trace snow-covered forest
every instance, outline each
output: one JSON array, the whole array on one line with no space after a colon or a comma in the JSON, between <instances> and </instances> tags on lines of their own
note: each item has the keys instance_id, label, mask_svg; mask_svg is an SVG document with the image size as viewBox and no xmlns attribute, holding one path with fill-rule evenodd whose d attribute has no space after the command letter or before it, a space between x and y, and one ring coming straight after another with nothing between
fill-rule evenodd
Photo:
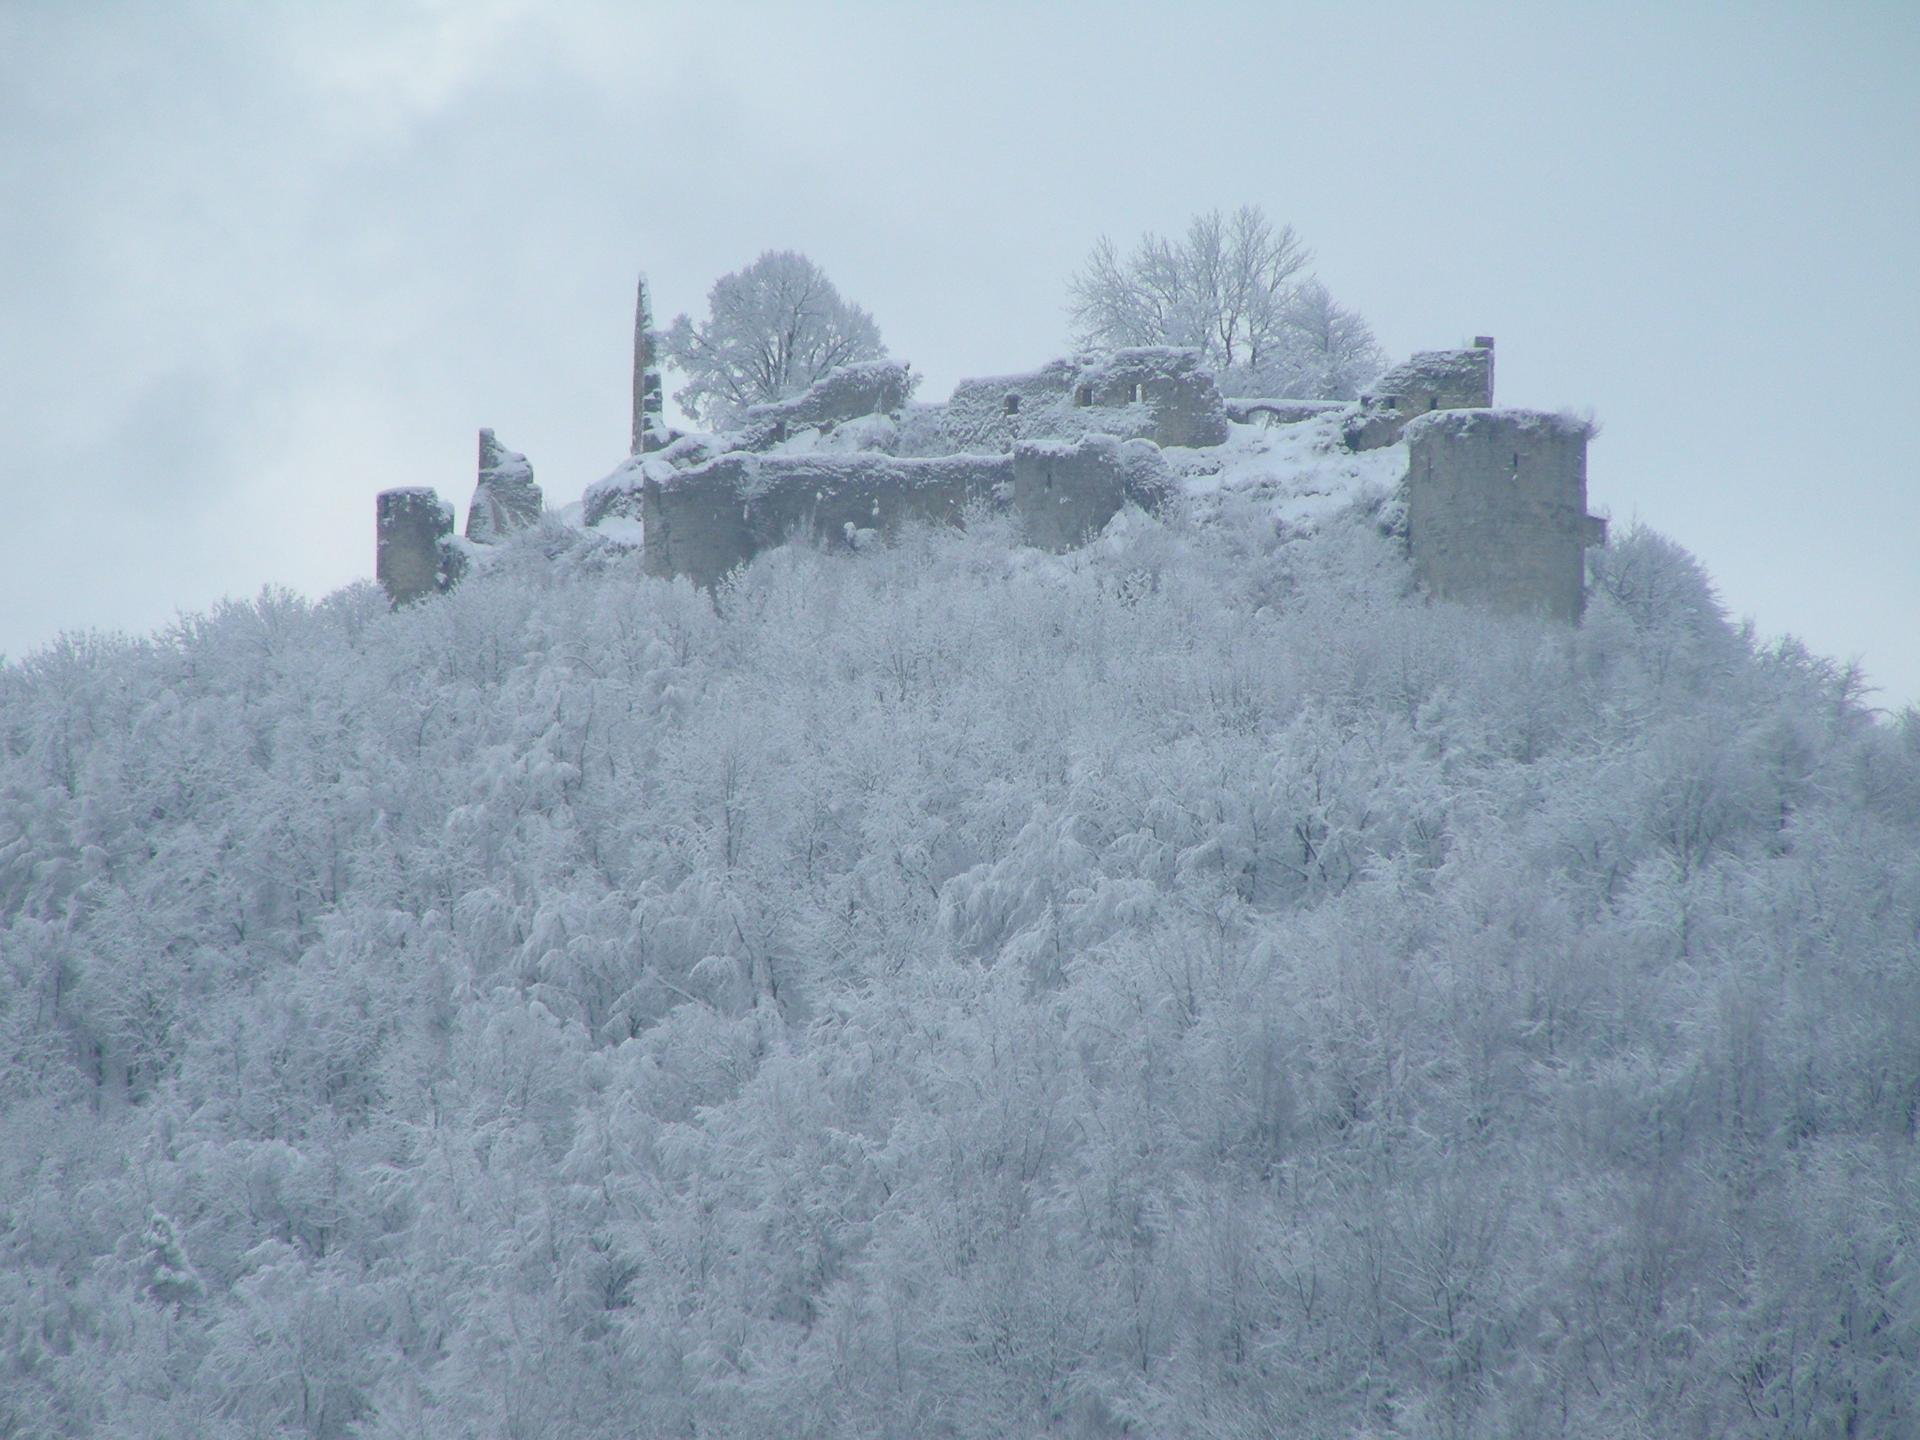
<instances>
[{"instance_id":1,"label":"snow-covered forest","mask_svg":"<svg viewBox=\"0 0 1920 1440\"><path fill-rule=\"evenodd\" d=\"M449 596L391 615L375 588L229 604L146 639L74 636L0 670L0 1436L361 1437L1907 1437L1920 1431L1920 715L1874 716L1853 671L1729 625L1697 563L1660 535L1627 528L1602 552L1579 630L1425 604L1377 507L1288 533L1228 496L1211 517L1133 515L1077 555L1041 556L996 518L843 557L793 547L766 555L715 597L640 576L636 554L549 523Z\"/></svg>"}]
</instances>

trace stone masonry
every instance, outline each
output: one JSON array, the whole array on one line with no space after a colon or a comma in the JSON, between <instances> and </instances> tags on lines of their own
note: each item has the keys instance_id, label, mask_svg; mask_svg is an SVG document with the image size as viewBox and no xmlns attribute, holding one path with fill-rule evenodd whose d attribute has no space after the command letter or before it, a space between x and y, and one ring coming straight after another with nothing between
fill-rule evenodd
<instances>
[{"instance_id":1,"label":"stone masonry","mask_svg":"<svg viewBox=\"0 0 1920 1440\"><path fill-rule=\"evenodd\" d=\"M631 454L639 454L661 448L667 440L664 423L662 378L658 367L657 336L654 330L646 279L643 274L638 280L635 318Z\"/></svg>"},{"instance_id":2,"label":"stone masonry","mask_svg":"<svg viewBox=\"0 0 1920 1440\"><path fill-rule=\"evenodd\" d=\"M1060 553L1078 546L1104 529L1118 511L1130 502L1152 510L1174 493L1172 474L1158 446L1143 438L1124 441L1098 433L1073 442L1029 442L1018 445L1014 453L1012 504L1028 544Z\"/></svg>"},{"instance_id":3,"label":"stone masonry","mask_svg":"<svg viewBox=\"0 0 1920 1440\"><path fill-rule=\"evenodd\" d=\"M731 453L689 471L647 475L642 484L640 517L644 526L644 562L647 573L662 577L682 576L710 588L759 553L800 536L830 548L853 548L871 537L892 537L910 522L956 524L969 504L990 504L1014 479L1012 456L961 456L907 459L872 453L779 455Z\"/></svg>"},{"instance_id":4,"label":"stone masonry","mask_svg":"<svg viewBox=\"0 0 1920 1440\"><path fill-rule=\"evenodd\" d=\"M1150 440L1162 446L1212 446L1224 442L1229 432L1225 407L1198 351L1166 347L1132 347L1059 359L1028 373L962 380L944 405L917 406L903 418L910 453L950 453L954 451L1007 451L1024 439L1074 440L1093 433Z\"/></svg>"},{"instance_id":5,"label":"stone masonry","mask_svg":"<svg viewBox=\"0 0 1920 1440\"><path fill-rule=\"evenodd\" d=\"M543 495L525 455L500 446L492 429L480 429L478 443L478 480L469 509L465 535L469 541L482 544L498 543L514 532L539 524L543 511Z\"/></svg>"},{"instance_id":6,"label":"stone masonry","mask_svg":"<svg viewBox=\"0 0 1920 1440\"><path fill-rule=\"evenodd\" d=\"M1223 403L1228 418L1237 423L1273 426L1296 424L1333 412L1348 409L1348 402L1276 398L1229 397Z\"/></svg>"},{"instance_id":7,"label":"stone masonry","mask_svg":"<svg viewBox=\"0 0 1920 1440\"><path fill-rule=\"evenodd\" d=\"M459 578L463 558L453 546L454 508L428 487L406 487L381 492L377 500L376 574L392 605L396 608L448 589Z\"/></svg>"},{"instance_id":8,"label":"stone masonry","mask_svg":"<svg viewBox=\"0 0 1920 1440\"><path fill-rule=\"evenodd\" d=\"M871 537L892 538L908 523L958 524L969 507L1012 508L1029 543L1058 552L1078 546L1097 533L1128 503L1156 506L1173 492L1172 474L1156 444L1092 434L1076 442L1020 443L1011 455L898 457L875 453L728 454L688 471L648 474L641 484L646 572L660 577L685 576L709 588L758 553L800 537L830 549L856 547Z\"/></svg>"},{"instance_id":9,"label":"stone masonry","mask_svg":"<svg viewBox=\"0 0 1920 1440\"><path fill-rule=\"evenodd\" d=\"M764 450L809 429L828 431L843 423L871 415L886 415L901 410L916 380L902 362L884 359L841 365L792 398L755 405L742 410L732 426L728 437L732 448L753 451Z\"/></svg>"},{"instance_id":10,"label":"stone masonry","mask_svg":"<svg viewBox=\"0 0 1920 1440\"><path fill-rule=\"evenodd\" d=\"M1468 349L1417 352L1404 363L1387 371L1362 397L1357 410L1345 426L1345 439L1350 449L1363 451L1397 443L1407 422L1432 410L1492 407L1494 390L1494 338L1480 335Z\"/></svg>"},{"instance_id":11,"label":"stone masonry","mask_svg":"<svg viewBox=\"0 0 1920 1440\"><path fill-rule=\"evenodd\" d=\"M1407 532L1416 577L1433 598L1576 622L1584 604L1584 547L1604 540L1604 522L1586 514L1586 452L1592 426L1564 416L1528 410L1459 409L1430 411L1406 424L1409 453Z\"/></svg>"}]
</instances>

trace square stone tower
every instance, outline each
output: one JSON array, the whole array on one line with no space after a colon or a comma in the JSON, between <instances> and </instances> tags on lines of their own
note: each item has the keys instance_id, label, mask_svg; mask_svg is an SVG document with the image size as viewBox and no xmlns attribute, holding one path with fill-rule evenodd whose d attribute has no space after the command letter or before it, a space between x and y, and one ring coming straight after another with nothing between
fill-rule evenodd
<instances>
[{"instance_id":1,"label":"square stone tower","mask_svg":"<svg viewBox=\"0 0 1920 1440\"><path fill-rule=\"evenodd\" d=\"M1584 547L1604 538L1604 522L1586 514L1586 454L1592 426L1564 416L1531 410L1441 409L1414 418L1403 431L1409 450L1407 535L1417 578L1433 598L1575 622L1584 604Z\"/></svg>"}]
</instances>

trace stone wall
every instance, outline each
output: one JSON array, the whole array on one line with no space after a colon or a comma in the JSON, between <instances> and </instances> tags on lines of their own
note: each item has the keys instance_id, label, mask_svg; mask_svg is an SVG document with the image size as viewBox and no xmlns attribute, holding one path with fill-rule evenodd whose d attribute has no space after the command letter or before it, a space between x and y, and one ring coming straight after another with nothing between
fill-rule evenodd
<instances>
[{"instance_id":1,"label":"stone wall","mask_svg":"<svg viewBox=\"0 0 1920 1440\"><path fill-rule=\"evenodd\" d=\"M1478 337L1472 348L1414 353L1407 361L1386 371L1368 390L1364 399L1391 403L1410 418L1436 409L1487 408L1492 405L1494 390L1494 353L1492 337Z\"/></svg>"},{"instance_id":2,"label":"stone wall","mask_svg":"<svg viewBox=\"0 0 1920 1440\"><path fill-rule=\"evenodd\" d=\"M1084 437L1077 442L1026 442L1015 448L1013 471L1013 504L1029 544L1061 553L1075 547L1101 531L1121 508L1130 502L1149 509L1157 507L1174 491L1173 475L1158 446L1144 439L1122 441L1103 434Z\"/></svg>"},{"instance_id":3,"label":"stone wall","mask_svg":"<svg viewBox=\"0 0 1920 1440\"><path fill-rule=\"evenodd\" d=\"M394 608L451 588L464 568L464 557L453 547L454 509L429 487L405 487L382 492L377 496L376 575Z\"/></svg>"},{"instance_id":4,"label":"stone wall","mask_svg":"<svg viewBox=\"0 0 1920 1440\"><path fill-rule=\"evenodd\" d=\"M1348 447L1360 452L1398 442L1405 424L1419 416L1437 410L1492 407L1494 392L1494 345L1492 337L1481 336L1467 349L1419 352L1381 376L1361 398L1359 409L1344 429Z\"/></svg>"},{"instance_id":5,"label":"stone wall","mask_svg":"<svg viewBox=\"0 0 1920 1440\"><path fill-rule=\"evenodd\" d=\"M501 447L491 429L480 429L478 443L478 475L475 493L470 505L465 533L467 540L483 544L498 543L514 532L540 523L543 511L543 493L534 481L532 468L524 455Z\"/></svg>"},{"instance_id":6,"label":"stone wall","mask_svg":"<svg viewBox=\"0 0 1920 1440\"><path fill-rule=\"evenodd\" d=\"M903 447L918 453L1007 451L1025 439L1073 440L1095 433L1150 440L1162 446L1210 446L1227 439L1227 415L1212 376L1196 351L1169 347L1134 347L1055 360L1033 372L962 380L945 406L917 406L906 418Z\"/></svg>"},{"instance_id":7,"label":"stone wall","mask_svg":"<svg viewBox=\"0 0 1920 1440\"><path fill-rule=\"evenodd\" d=\"M637 283L634 348L631 453L638 454L662 448L669 434L664 423L662 379L657 356L658 338L654 330L646 279L642 274Z\"/></svg>"},{"instance_id":8,"label":"stone wall","mask_svg":"<svg viewBox=\"0 0 1920 1440\"><path fill-rule=\"evenodd\" d=\"M1279 425L1301 423L1327 413L1348 408L1348 402L1278 398L1226 397L1223 401L1226 416L1233 422L1246 424Z\"/></svg>"},{"instance_id":9,"label":"stone wall","mask_svg":"<svg viewBox=\"0 0 1920 1440\"><path fill-rule=\"evenodd\" d=\"M905 364L891 359L852 363L834 369L802 393L785 400L752 406L741 412L723 438L727 450L761 451L808 429L829 430L842 423L871 415L897 413L905 404L915 381Z\"/></svg>"},{"instance_id":10,"label":"stone wall","mask_svg":"<svg viewBox=\"0 0 1920 1440\"><path fill-rule=\"evenodd\" d=\"M1434 598L1573 622L1580 617L1584 599L1584 547L1605 531L1586 511L1586 450L1592 427L1584 422L1534 410L1437 410L1409 421L1403 434L1409 448L1407 530L1416 577Z\"/></svg>"},{"instance_id":11,"label":"stone wall","mask_svg":"<svg viewBox=\"0 0 1920 1440\"><path fill-rule=\"evenodd\" d=\"M910 522L956 523L971 502L995 503L1012 487L1014 464L1012 455L900 458L870 453L775 455L733 453L691 470L645 476L640 489L646 571L655 576L685 576L708 588L759 553L801 535L831 548L853 547L873 535L890 537Z\"/></svg>"}]
</instances>

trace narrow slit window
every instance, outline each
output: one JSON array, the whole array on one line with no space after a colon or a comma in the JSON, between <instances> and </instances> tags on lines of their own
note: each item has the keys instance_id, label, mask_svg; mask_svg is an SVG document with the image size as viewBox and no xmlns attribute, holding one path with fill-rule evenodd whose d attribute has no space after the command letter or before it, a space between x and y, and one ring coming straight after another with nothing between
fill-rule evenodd
<instances>
[{"instance_id":1,"label":"narrow slit window","mask_svg":"<svg viewBox=\"0 0 1920 1440\"><path fill-rule=\"evenodd\" d=\"M1082 408L1092 407L1093 401L1093 394L1091 385L1083 384L1076 389L1076 404Z\"/></svg>"},{"instance_id":2,"label":"narrow slit window","mask_svg":"<svg viewBox=\"0 0 1920 1440\"><path fill-rule=\"evenodd\" d=\"M1020 396L1016 394L1008 394L1004 400L1004 415L1014 415L1020 412Z\"/></svg>"}]
</instances>

